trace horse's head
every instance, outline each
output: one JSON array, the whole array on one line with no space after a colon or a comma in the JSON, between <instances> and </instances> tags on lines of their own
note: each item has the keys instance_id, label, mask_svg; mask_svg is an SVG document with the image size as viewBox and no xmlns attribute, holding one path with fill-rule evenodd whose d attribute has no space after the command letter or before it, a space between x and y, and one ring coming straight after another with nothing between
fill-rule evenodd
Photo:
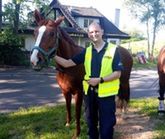
<instances>
[{"instance_id":1,"label":"horse's head","mask_svg":"<svg viewBox=\"0 0 165 139\"><path fill-rule=\"evenodd\" d=\"M54 21L55 20L47 20L43 18L37 10L36 9L34 15L37 25L39 26L35 29L34 33L35 41L36 39L35 43L34 47L33 47L31 55L30 60L32 64L33 69L37 70L41 70L44 66L48 65L48 62L51 57L53 57L58 46L58 35L59 37L58 31L58 27L60 23L64 20L64 17L60 17Z\"/></svg>"}]
</instances>

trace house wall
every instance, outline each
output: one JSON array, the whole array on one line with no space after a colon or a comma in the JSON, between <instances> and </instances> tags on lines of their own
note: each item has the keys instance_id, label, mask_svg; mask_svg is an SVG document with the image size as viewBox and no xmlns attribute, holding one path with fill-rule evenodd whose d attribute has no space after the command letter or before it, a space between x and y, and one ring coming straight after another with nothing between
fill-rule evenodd
<instances>
[{"instance_id":1,"label":"house wall","mask_svg":"<svg viewBox=\"0 0 165 139\"><path fill-rule=\"evenodd\" d=\"M33 36L34 35L26 35L25 40L25 50L27 51L31 51L34 46L35 42L35 40ZM91 41L87 38L81 37L72 37L72 38L76 44L78 44L80 46L85 48L85 47L87 43L87 42ZM108 42L114 42L112 43L116 42L116 45L120 45L120 39L107 39Z\"/></svg>"},{"instance_id":2,"label":"house wall","mask_svg":"<svg viewBox=\"0 0 165 139\"><path fill-rule=\"evenodd\" d=\"M34 35L26 35L25 38L25 50L27 51L31 51L34 46L35 42L35 40L33 36Z\"/></svg>"},{"instance_id":3,"label":"house wall","mask_svg":"<svg viewBox=\"0 0 165 139\"><path fill-rule=\"evenodd\" d=\"M26 35L25 38L25 50L27 51L31 51L34 46L35 42L35 40L33 36L34 35ZM72 38L76 44L77 44L82 47L85 47L87 41L89 41L88 38L78 37L72 37Z\"/></svg>"},{"instance_id":4,"label":"house wall","mask_svg":"<svg viewBox=\"0 0 165 139\"><path fill-rule=\"evenodd\" d=\"M86 30L87 30L87 27L84 27L84 20L87 19L88 21L88 25L87 26L91 25L90 24L90 21L94 21L95 22L100 23L100 20L97 18L89 18L85 17L87 18L83 17L85 18L79 17L74 19L76 20L76 21L80 27Z\"/></svg>"}]
</instances>

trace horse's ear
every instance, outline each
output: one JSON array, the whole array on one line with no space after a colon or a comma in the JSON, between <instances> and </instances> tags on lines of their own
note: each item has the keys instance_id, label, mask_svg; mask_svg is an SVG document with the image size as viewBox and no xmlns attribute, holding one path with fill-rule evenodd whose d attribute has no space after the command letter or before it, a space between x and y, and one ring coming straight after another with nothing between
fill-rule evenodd
<instances>
[{"instance_id":1,"label":"horse's ear","mask_svg":"<svg viewBox=\"0 0 165 139\"><path fill-rule=\"evenodd\" d=\"M41 15L37 9L35 9L34 14L35 20L38 25L41 23L39 22L45 19L41 16Z\"/></svg>"},{"instance_id":2,"label":"horse's ear","mask_svg":"<svg viewBox=\"0 0 165 139\"><path fill-rule=\"evenodd\" d=\"M55 21L55 25L57 26L66 18L63 16L58 17Z\"/></svg>"}]
</instances>

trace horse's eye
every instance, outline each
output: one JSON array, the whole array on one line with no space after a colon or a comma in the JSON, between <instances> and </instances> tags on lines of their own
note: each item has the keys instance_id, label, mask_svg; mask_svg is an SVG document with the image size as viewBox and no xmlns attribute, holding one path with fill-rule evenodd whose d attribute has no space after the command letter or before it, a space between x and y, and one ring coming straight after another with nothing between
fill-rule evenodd
<instances>
[{"instance_id":1,"label":"horse's eye","mask_svg":"<svg viewBox=\"0 0 165 139\"><path fill-rule=\"evenodd\" d=\"M54 32L50 32L49 34L50 36L54 36Z\"/></svg>"}]
</instances>

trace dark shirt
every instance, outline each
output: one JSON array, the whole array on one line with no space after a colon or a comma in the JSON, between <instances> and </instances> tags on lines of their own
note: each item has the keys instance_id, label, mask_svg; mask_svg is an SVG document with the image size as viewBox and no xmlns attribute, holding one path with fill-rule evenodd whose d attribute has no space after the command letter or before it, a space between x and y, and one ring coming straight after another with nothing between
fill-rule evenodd
<instances>
[{"instance_id":1,"label":"dark shirt","mask_svg":"<svg viewBox=\"0 0 165 139\"><path fill-rule=\"evenodd\" d=\"M104 53L105 55L106 48L108 45L108 43L106 43L103 48L100 52L97 52L97 51L93 46L92 50L92 54L91 69L91 77L99 77L101 68L101 63ZM119 71L123 70L123 65L121 61L118 49L118 47L115 52L115 53L112 64L112 70L115 71ZM84 49L81 53L72 58L73 62L77 64L77 65L80 64L84 63L85 59L85 57L86 49Z\"/></svg>"}]
</instances>

